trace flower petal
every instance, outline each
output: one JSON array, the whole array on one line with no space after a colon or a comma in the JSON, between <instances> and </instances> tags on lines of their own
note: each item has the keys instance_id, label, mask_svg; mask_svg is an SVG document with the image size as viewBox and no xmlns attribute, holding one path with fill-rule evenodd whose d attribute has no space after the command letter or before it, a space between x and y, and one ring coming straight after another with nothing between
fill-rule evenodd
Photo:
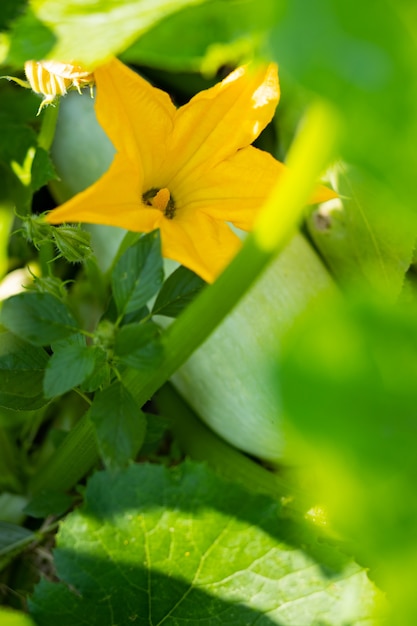
<instances>
[{"instance_id":1,"label":"flower petal","mask_svg":"<svg viewBox=\"0 0 417 626\"><path fill-rule=\"evenodd\" d=\"M188 104L178 109L175 119L175 125L170 146L170 158L176 162L178 173L175 180L177 186L189 176L191 170L205 169L210 168L232 155L238 150L252 143L272 118L279 99L279 88L276 64L256 68L240 67L219 84L194 96Z\"/></svg>"},{"instance_id":2,"label":"flower petal","mask_svg":"<svg viewBox=\"0 0 417 626\"><path fill-rule=\"evenodd\" d=\"M109 63L96 69L94 73L97 87L96 114L101 125L117 150L127 154L133 162L141 162L146 188L157 186L158 181L153 180L155 173L161 174L166 152L165 145L172 131L176 109L167 93L157 89L117 59L114 59Z\"/></svg>"},{"instance_id":3,"label":"flower petal","mask_svg":"<svg viewBox=\"0 0 417 626\"><path fill-rule=\"evenodd\" d=\"M186 197L186 205L187 211L202 210L214 219L228 221L245 230L250 230L257 214L285 168L283 164L274 159L269 153L248 146L208 171L198 179L193 178L192 185Z\"/></svg>"},{"instance_id":4,"label":"flower petal","mask_svg":"<svg viewBox=\"0 0 417 626\"><path fill-rule=\"evenodd\" d=\"M145 207L142 202L142 186L140 177L132 164L121 155L116 154L112 164L107 172L94 184L59 207L46 214L46 221L52 224L56 224L64 222L78 222L104 224L120 227L139 232L148 232L158 227L163 215L160 210Z\"/></svg>"},{"instance_id":5,"label":"flower petal","mask_svg":"<svg viewBox=\"0 0 417 626\"><path fill-rule=\"evenodd\" d=\"M241 243L239 239L225 223L214 220L202 213L196 212L191 219L164 219L160 226L161 230L162 252L165 257L175 260L192 270L208 282L213 282L241 247Z\"/></svg>"},{"instance_id":6,"label":"flower petal","mask_svg":"<svg viewBox=\"0 0 417 626\"><path fill-rule=\"evenodd\" d=\"M203 211L215 219L231 222L240 229L247 231L251 230L255 218L287 167L269 154L252 146L248 146L217 165L199 178L193 178L189 192L184 197L183 201L187 211ZM311 203L321 202L338 196L335 192L323 186L317 186L310 200Z\"/></svg>"}]
</instances>

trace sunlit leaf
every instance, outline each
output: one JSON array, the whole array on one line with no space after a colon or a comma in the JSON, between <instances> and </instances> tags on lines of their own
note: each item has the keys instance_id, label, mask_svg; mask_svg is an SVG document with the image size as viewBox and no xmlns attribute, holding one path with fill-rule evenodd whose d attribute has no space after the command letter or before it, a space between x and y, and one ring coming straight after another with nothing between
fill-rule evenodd
<instances>
[{"instance_id":1,"label":"sunlit leaf","mask_svg":"<svg viewBox=\"0 0 417 626\"><path fill-rule=\"evenodd\" d=\"M137 465L115 475L106 473L96 474L87 486L85 507L71 514L61 526L54 558L61 583L41 582L31 602L30 612L39 626L51 626L59 613L61 626L80 624L87 613L91 624L127 624L134 621L146 625L165 623L170 626L180 623L230 626L257 623L266 626L309 626L323 624L330 626L376 624L371 615L377 594L364 571L337 550L318 541L313 532L305 525L292 522L280 516L280 505L265 497L254 495L235 485L223 482L204 467L190 463L170 470L156 465ZM305 547L296 549L294 542Z\"/></svg>"},{"instance_id":2,"label":"sunlit leaf","mask_svg":"<svg viewBox=\"0 0 417 626\"><path fill-rule=\"evenodd\" d=\"M184 7L205 0L154 0L150 3L146 0L103 0L99 2L91 0L75 3L69 0L32 0L31 7L33 14L29 13L19 20L12 34L12 52L10 56L15 64L31 58L39 59L47 56L53 59L75 59L79 62L88 66L94 66L125 49L130 43L164 17Z\"/></svg>"},{"instance_id":3,"label":"sunlit leaf","mask_svg":"<svg viewBox=\"0 0 417 626\"><path fill-rule=\"evenodd\" d=\"M237 64L252 55L262 41L262 36L274 20L278 2L274 0L265 0L261 2L254 0L211 0L213 1L190 6L161 21L150 30L142 35L131 47L124 52L123 57L127 62L134 62L177 71L197 71L203 69L212 76L220 66Z\"/></svg>"},{"instance_id":4,"label":"sunlit leaf","mask_svg":"<svg viewBox=\"0 0 417 626\"><path fill-rule=\"evenodd\" d=\"M25 613L11 609L7 608L0 608L0 619L3 626L36 626L31 618Z\"/></svg>"}]
</instances>

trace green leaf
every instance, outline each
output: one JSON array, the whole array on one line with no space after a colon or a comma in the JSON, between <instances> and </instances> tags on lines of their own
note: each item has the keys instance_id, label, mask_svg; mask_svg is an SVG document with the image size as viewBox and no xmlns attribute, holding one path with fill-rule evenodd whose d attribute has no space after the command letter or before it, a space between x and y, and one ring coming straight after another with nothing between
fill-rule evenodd
<instances>
[{"instance_id":1,"label":"green leaf","mask_svg":"<svg viewBox=\"0 0 417 626\"><path fill-rule=\"evenodd\" d=\"M36 626L35 624L27 614L20 612L14 610L6 607L7 608L0 608L0 618L2 626Z\"/></svg>"},{"instance_id":2,"label":"green leaf","mask_svg":"<svg viewBox=\"0 0 417 626\"><path fill-rule=\"evenodd\" d=\"M139 36L161 19L183 7L204 0L153 0L151 4L145 0L103 0L99 2L91 0L76 4L71 0L32 0L31 5L35 16L28 15L21 19L18 26L13 33L13 61L22 63L29 58L44 58L49 51L48 58L57 59L75 59L79 62L88 66L96 65L123 50ZM42 25L45 32L43 33L44 45L39 49L42 38ZM52 47L51 36L55 37L57 43Z\"/></svg>"},{"instance_id":3,"label":"green leaf","mask_svg":"<svg viewBox=\"0 0 417 626\"><path fill-rule=\"evenodd\" d=\"M2 168L6 169L5 176L2 174L2 179L6 178L5 183L9 198L13 200L19 208L24 207L28 204L31 194L31 174L33 162L36 152L36 135L32 129L27 126L13 120L8 115L0 117L0 159L4 164ZM3 188L0 193L5 196L5 192Z\"/></svg>"},{"instance_id":4,"label":"green leaf","mask_svg":"<svg viewBox=\"0 0 417 626\"><path fill-rule=\"evenodd\" d=\"M146 432L144 440L140 450L140 457L149 457L149 455L156 454L161 445L161 444L166 433L169 430L171 422L170 420L160 415L150 414L145 414L146 420Z\"/></svg>"},{"instance_id":5,"label":"green leaf","mask_svg":"<svg viewBox=\"0 0 417 626\"><path fill-rule=\"evenodd\" d=\"M129 324L120 328L116 335L114 348L115 354L122 363L136 369L147 369L152 367L156 367L163 357L163 350L160 338L160 331L159 327L151 322L144 324Z\"/></svg>"},{"instance_id":6,"label":"green leaf","mask_svg":"<svg viewBox=\"0 0 417 626\"><path fill-rule=\"evenodd\" d=\"M1 323L11 331L25 340L39 346L46 345L79 332L78 324L64 303L48 293L24 292L11 297L4 302L1 314Z\"/></svg>"},{"instance_id":7,"label":"green leaf","mask_svg":"<svg viewBox=\"0 0 417 626\"><path fill-rule=\"evenodd\" d=\"M391 298L397 297L402 287L405 274L410 265L415 242L415 232L402 212L397 198L384 186L354 167L341 164L335 168L336 183L335 187L340 196L340 201L334 201L332 206L324 204L312 213L308 221L309 231L316 245L338 281L345 286L377 289Z\"/></svg>"},{"instance_id":8,"label":"green leaf","mask_svg":"<svg viewBox=\"0 0 417 626\"><path fill-rule=\"evenodd\" d=\"M141 236L137 243L124 252L114 267L111 278L113 293L119 316L134 312L144 306L147 302L159 289L163 280L163 269L160 248L160 235L158 230Z\"/></svg>"},{"instance_id":9,"label":"green leaf","mask_svg":"<svg viewBox=\"0 0 417 626\"><path fill-rule=\"evenodd\" d=\"M26 12L18 17L13 23L8 37L9 43L9 48L5 59L0 58L0 61L13 66L22 67L27 60L34 59L42 59L46 57L56 41L56 37L50 28L40 19L35 15L31 8L26 7Z\"/></svg>"},{"instance_id":10,"label":"green leaf","mask_svg":"<svg viewBox=\"0 0 417 626\"><path fill-rule=\"evenodd\" d=\"M25 506L24 511L25 514L36 518L43 518L50 515L59 516L66 512L73 505L73 497L61 492L45 491L38 494Z\"/></svg>"},{"instance_id":11,"label":"green leaf","mask_svg":"<svg viewBox=\"0 0 417 626\"><path fill-rule=\"evenodd\" d=\"M0 391L7 391L10 393L19 393L26 396L33 396L38 394L41 390L42 380L45 368L48 362L48 355L43 348L36 347L22 340L18 337L7 331L0 331Z\"/></svg>"},{"instance_id":12,"label":"green leaf","mask_svg":"<svg viewBox=\"0 0 417 626\"><path fill-rule=\"evenodd\" d=\"M0 521L0 557L19 548L22 544L26 545L35 539L36 535L31 531L20 526L2 521Z\"/></svg>"},{"instance_id":13,"label":"green leaf","mask_svg":"<svg viewBox=\"0 0 417 626\"><path fill-rule=\"evenodd\" d=\"M238 63L244 58L253 53L260 41L260 33L268 28L273 20L275 11L274 2L266 1L260 2L256 0L236 1L213 0L194 6L189 6L156 24L153 28L143 35L122 55L124 60L177 71L198 71L203 67L213 74L222 65Z\"/></svg>"},{"instance_id":14,"label":"green leaf","mask_svg":"<svg viewBox=\"0 0 417 626\"><path fill-rule=\"evenodd\" d=\"M415 198L415 183L417 128L415 121L415 88L417 77L416 39L412 33L411 21L404 15L400 3L384 0L364 4L359 0L344 3L339 0L315 0L307 3L303 0L294 0L286 4L286 9L270 33L270 51L280 66L281 73L294 79L306 90L333 103L345 121L342 155L345 160L362 167L390 188L390 192L401 202L406 202L412 210L406 212L410 220L415 220L412 209Z\"/></svg>"},{"instance_id":15,"label":"green leaf","mask_svg":"<svg viewBox=\"0 0 417 626\"><path fill-rule=\"evenodd\" d=\"M43 148L37 147L32 165L31 176L31 188L34 193L36 191L45 185L51 180L55 179L57 175L51 159L48 153Z\"/></svg>"},{"instance_id":16,"label":"green leaf","mask_svg":"<svg viewBox=\"0 0 417 626\"><path fill-rule=\"evenodd\" d=\"M0 335L0 405L15 410L25 410L39 408L48 402L42 394L42 381L48 360L48 355L42 348L36 347L23 341L11 333L3 331Z\"/></svg>"},{"instance_id":17,"label":"green leaf","mask_svg":"<svg viewBox=\"0 0 417 626\"><path fill-rule=\"evenodd\" d=\"M110 383L111 370L108 360L107 353L101 348L94 349L94 368L92 372L80 385L80 389L85 392L90 393L104 386L108 386Z\"/></svg>"},{"instance_id":18,"label":"green leaf","mask_svg":"<svg viewBox=\"0 0 417 626\"><path fill-rule=\"evenodd\" d=\"M4 608L0 608L0 618L2 626L36 626L35 622L32 621L29 616L25 614L6 607Z\"/></svg>"},{"instance_id":19,"label":"green leaf","mask_svg":"<svg viewBox=\"0 0 417 626\"><path fill-rule=\"evenodd\" d=\"M84 507L68 516L61 526L54 556L60 583L40 582L30 603L30 613L39 626L51 626L59 613L61 626L82 623L86 614L90 624L128 624L136 621L142 625L163 624L203 624L207 626L255 624L285 626L354 626L365 623L375 624L371 616L376 594L364 571L332 547L318 542L314 532L302 523L298 524L282 517L278 503L263 496L256 496L235 485L224 482L202 466L189 463L170 470L157 465L137 465L115 475L104 472L96 474L88 483Z\"/></svg>"},{"instance_id":20,"label":"green leaf","mask_svg":"<svg viewBox=\"0 0 417 626\"><path fill-rule=\"evenodd\" d=\"M32 542L36 540L36 534L31 531L16 524L3 521L0 521L0 571L4 569L17 555L26 549Z\"/></svg>"},{"instance_id":21,"label":"green leaf","mask_svg":"<svg viewBox=\"0 0 417 626\"><path fill-rule=\"evenodd\" d=\"M13 394L5 392L0 392L0 406L16 411L32 411L40 408L49 402L42 393L35 396L26 397L19 394Z\"/></svg>"},{"instance_id":22,"label":"green leaf","mask_svg":"<svg viewBox=\"0 0 417 626\"><path fill-rule=\"evenodd\" d=\"M0 11L0 30L4 30L9 24L12 19L21 11L25 4L25 0L2 0Z\"/></svg>"},{"instance_id":23,"label":"green leaf","mask_svg":"<svg viewBox=\"0 0 417 626\"><path fill-rule=\"evenodd\" d=\"M184 307L188 305L204 286L206 284L203 279L187 268L180 266L168 277L158 295L152 310L152 315L164 315L170 317L177 317Z\"/></svg>"},{"instance_id":24,"label":"green leaf","mask_svg":"<svg viewBox=\"0 0 417 626\"><path fill-rule=\"evenodd\" d=\"M102 458L109 467L116 468L125 466L136 454L144 440L146 425L146 419L139 406L124 386L120 383L116 382L106 389L96 394L90 410L90 417L95 426L98 443Z\"/></svg>"},{"instance_id":25,"label":"green leaf","mask_svg":"<svg viewBox=\"0 0 417 626\"><path fill-rule=\"evenodd\" d=\"M282 357L277 378L281 389L284 412L287 418L288 462L306 468L302 472L316 498L329 512L333 527L351 540L362 559L375 568L379 583L395 601L396 624L413 624L417 618L417 603L415 594L404 583L417 569L416 549L417 503L415 480L417 473L416 447L417 365L417 328L415 320L415 308L409 310L379 302L361 300L348 304L340 300L328 304L306 318L289 339Z\"/></svg>"},{"instance_id":26,"label":"green leaf","mask_svg":"<svg viewBox=\"0 0 417 626\"><path fill-rule=\"evenodd\" d=\"M82 384L92 374L96 364L97 354L101 354L102 350L98 347L76 344L67 344L57 349L50 359L45 372L44 384L43 382L45 396L49 398L61 395L74 388Z\"/></svg>"}]
</instances>

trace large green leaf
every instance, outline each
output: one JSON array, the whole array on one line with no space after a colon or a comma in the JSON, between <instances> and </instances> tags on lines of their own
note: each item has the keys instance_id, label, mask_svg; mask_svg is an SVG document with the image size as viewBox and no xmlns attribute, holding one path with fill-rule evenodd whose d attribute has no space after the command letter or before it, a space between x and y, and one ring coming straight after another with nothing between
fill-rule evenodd
<instances>
[{"instance_id":1,"label":"large green leaf","mask_svg":"<svg viewBox=\"0 0 417 626\"><path fill-rule=\"evenodd\" d=\"M75 59L79 62L92 67L117 54L164 17L184 7L205 0L102 0L98 2L94 0L32 0L31 5L32 12L17 21L11 37L13 54L10 55L14 63L22 63L29 58L41 58L47 56L52 59L67 60ZM43 48L39 48L42 41L46 43Z\"/></svg>"},{"instance_id":2,"label":"large green leaf","mask_svg":"<svg viewBox=\"0 0 417 626\"><path fill-rule=\"evenodd\" d=\"M119 315L123 316L141 309L158 290L162 284L163 276L163 269L160 248L160 238L159 231L154 231L139 238L137 242L126 250L118 260L113 270L111 279L114 297Z\"/></svg>"},{"instance_id":3,"label":"large green leaf","mask_svg":"<svg viewBox=\"0 0 417 626\"><path fill-rule=\"evenodd\" d=\"M4 302L1 314L1 321L4 326L25 340L37 345L47 345L53 342L67 337L78 332L79 328L76 321L64 303L48 293L24 292L11 297Z\"/></svg>"},{"instance_id":4,"label":"large green leaf","mask_svg":"<svg viewBox=\"0 0 417 626\"><path fill-rule=\"evenodd\" d=\"M207 626L255 624L265 626L340 626L378 623L371 618L376 592L363 570L330 546L318 542L314 533L305 525L289 521L280 514L280 505L265 497L249 494L244 489L222 481L203 466L189 463L170 470L156 465L135 465L116 475L102 472L96 475L88 482L85 505L69 516L60 528L55 560L60 583L40 582L30 604L30 612L38 626L51 626L59 613L60 626L84 623L87 614L89 626L136 623L143 625L203 624Z\"/></svg>"}]
</instances>

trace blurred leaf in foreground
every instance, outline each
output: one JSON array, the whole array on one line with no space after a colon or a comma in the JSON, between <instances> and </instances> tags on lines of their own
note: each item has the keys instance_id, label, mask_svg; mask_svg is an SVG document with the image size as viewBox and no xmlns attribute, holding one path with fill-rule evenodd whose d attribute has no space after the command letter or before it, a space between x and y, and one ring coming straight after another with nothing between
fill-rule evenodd
<instances>
[{"instance_id":1,"label":"blurred leaf in foreground","mask_svg":"<svg viewBox=\"0 0 417 626\"><path fill-rule=\"evenodd\" d=\"M262 46L265 33L276 18L276 13L281 3L274 0L213 0L209 2L190 5L156 24L152 29L145 33L129 48L122 54L124 61L177 71L201 71L213 76L220 67L238 65L248 59L252 58L256 50Z\"/></svg>"},{"instance_id":2,"label":"blurred leaf in foreground","mask_svg":"<svg viewBox=\"0 0 417 626\"><path fill-rule=\"evenodd\" d=\"M205 1L203 0L153 0L151 4L145 0L90 0L75 3L71 0L32 0L30 11L16 21L11 33L11 52L9 56L15 64L23 64L26 60L46 58L57 60L74 59L91 69L126 48L130 43L164 17L188 5Z\"/></svg>"},{"instance_id":3,"label":"blurred leaf in foreground","mask_svg":"<svg viewBox=\"0 0 417 626\"><path fill-rule=\"evenodd\" d=\"M27 614L9 609L5 608L0 608L0 618L2 626L35 626L35 624L31 618Z\"/></svg>"},{"instance_id":4,"label":"blurred leaf in foreground","mask_svg":"<svg viewBox=\"0 0 417 626\"><path fill-rule=\"evenodd\" d=\"M333 102L345 117L346 129L342 155L350 162L360 165L382 179L396 192L399 199L407 202L415 197L415 184L417 125L415 110L417 75L416 41L394 5L387 0L373 0L366 3L356 0L346 3L335 0L316 0L306 3L302 0L288 2L277 27L271 30L271 51L280 65L281 73L289 74L310 91Z\"/></svg>"},{"instance_id":5,"label":"blurred leaf in foreground","mask_svg":"<svg viewBox=\"0 0 417 626\"><path fill-rule=\"evenodd\" d=\"M404 277L410 265L415 242L415 232L403 212L397 198L386 185L377 184L366 173L346 164L340 163L333 168L336 189L340 195L339 199L321 205L312 212L307 221L309 232L334 276L342 286L353 288L371 288L384 294L390 299L394 299L399 295L404 281Z\"/></svg>"},{"instance_id":6,"label":"blurred leaf in foreground","mask_svg":"<svg viewBox=\"0 0 417 626\"><path fill-rule=\"evenodd\" d=\"M417 603L412 581L417 567L417 501L415 487L417 472L416 448L417 442L417 330L415 322L415 309L405 311L385 303L362 300L343 306L340 301L332 303L307 319L288 340L280 368L280 384L291 445L288 451L289 460L304 467L310 488L316 491L318 501L327 507L336 529L346 537L364 562L373 569L373 574L394 603L395 620L391 622L403 626L417 623Z\"/></svg>"},{"instance_id":7,"label":"blurred leaf in foreground","mask_svg":"<svg viewBox=\"0 0 417 626\"><path fill-rule=\"evenodd\" d=\"M116 475L103 472L96 475L88 482L85 507L71 514L61 526L55 557L60 583L41 582L31 602L31 613L39 626L53 625L59 612L61 626L80 624L87 613L91 625L126 624L136 621L144 625L165 623L169 626L176 624L236 625L260 623L264 626L310 626L322 624L330 626L377 624L371 617L377 595L365 572L336 550L318 541L310 529L280 517L280 506L266 497L251 495L239 487L222 481L203 466L189 463L170 470L160 466L144 465L133 466ZM293 546L304 544L304 550Z\"/></svg>"}]
</instances>

